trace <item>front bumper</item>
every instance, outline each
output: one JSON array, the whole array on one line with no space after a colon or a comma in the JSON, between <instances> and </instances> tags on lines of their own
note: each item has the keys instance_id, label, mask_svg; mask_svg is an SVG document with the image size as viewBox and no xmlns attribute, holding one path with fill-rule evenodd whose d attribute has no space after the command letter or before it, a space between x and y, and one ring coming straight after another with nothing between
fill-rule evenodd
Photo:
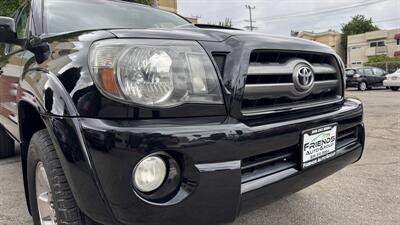
<instances>
[{"instance_id":1,"label":"front bumper","mask_svg":"<svg viewBox=\"0 0 400 225\"><path fill-rule=\"evenodd\" d=\"M217 118L182 119L151 121L116 121L92 119L79 119L83 137L91 163L99 188L91 192L103 192L98 195L103 197L115 219L113 223L140 225L149 224L159 225L166 224L182 225L193 224L210 224L232 222L240 213L269 202L285 194L297 191L308 186L348 165L360 159L364 145L364 129L362 123L363 106L358 100L346 100L342 107L332 112L316 116L252 127L233 119ZM308 169L301 170L298 165L243 184L241 163L243 159L291 147L299 146L302 131L331 123L338 123L338 132L357 127L358 133L357 140L340 146L336 157ZM182 166L189 178L183 181L187 191L179 192L174 199L164 204L155 204L142 200L132 189L132 171L137 163L145 156L160 151L169 151L183 155ZM79 205L86 214L98 223L109 224L111 220L106 220L106 216L98 214L99 210L95 210L96 202L89 204L93 208L87 208L88 204L78 199L90 199L93 193L86 196L83 191L85 179L78 182L70 182L71 188ZM64 155L69 150L63 148ZM74 179L73 172L68 176Z\"/></svg>"}]
</instances>

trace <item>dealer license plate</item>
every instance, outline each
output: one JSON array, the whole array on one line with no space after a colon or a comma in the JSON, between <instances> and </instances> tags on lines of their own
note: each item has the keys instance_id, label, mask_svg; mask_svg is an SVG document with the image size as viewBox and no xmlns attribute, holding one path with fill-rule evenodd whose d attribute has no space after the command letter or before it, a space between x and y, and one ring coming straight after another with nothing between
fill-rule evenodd
<instances>
[{"instance_id":1,"label":"dealer license plate","mask_svg":"<svg viewBox=\"0 0 400 225\"><path fill-rule=\"evenodd\" d=\"M337 124L333 124L327 126L311 129L303 132L302 157L302 168L307 168L315 165L335 156L336 152L337 128Z\"/></svg>"}]
</instances>

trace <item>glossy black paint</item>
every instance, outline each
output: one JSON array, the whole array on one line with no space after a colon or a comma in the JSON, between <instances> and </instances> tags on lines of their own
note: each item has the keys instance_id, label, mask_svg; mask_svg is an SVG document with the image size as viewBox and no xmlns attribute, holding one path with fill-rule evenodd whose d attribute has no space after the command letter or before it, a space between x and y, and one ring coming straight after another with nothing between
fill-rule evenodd
<instances>
[{"instance_id":1,"label":"glossy black paint","mask_svg":"<svg viewBox=\"0 0 400 225\"><path fill-rule=\"evenodd\" d=\"M213 224L217 222L230 222L234 220L248 195L253 195L252 191L241 196L241 178L240 165L235 167L227 166L223 167L214 165L223 162L236 162L251 156L274 151L298 144L303 130L329 123L338 122L340 131L356 126L361 123L362 107L358 102L346 101L343 107L337 111L303 119L267 124L262 126L250 127L232 118L228 119L222 117L212 118L171 120L161 121L155 125L149 121L113 120L81 119L83 134L88 144L88 149L95 165L102 186L116 218L124 224L189 224ZM172 199L162 204L149 203L140 199L131 188L131 172L135 166L144 156L161 151L169 152L184 156L184 162L191 162L183 167L184 172L188 166L189 171L193 171L192 163L197 168L199 175L189 174L183 186L190 184L195 187L192 191L186 190L184 194L178 194ZM291 179L292 185L283 185L289 177L282 177L280 181L269 186L268 190L274 190L267 195L276 197L282 191L296 190L307 186L347 165L356 161L360 158L363 147L363 140L351 152L329 162L330 169L323 170L319 169L300 171L301 177L295 176Z\"/></svg>"},{"instance_id":2,"label":"glossy black paint","mask_svg":"<svg viewBox=\"0 0 400 225\"><path fill-rule=\"evenodd\" d=\"M0 68L14 68L0 75L0 123L20 144L24 162L30 135L24 128L30 124L22 118L28 105L38 113L51 135L66 176L78 205L87 216L102 224L209 224L234 221L242 205L253 203L252 196L265 190L278 193L282 190L293 191L311 184L361 157L363 142L354 150L317 168L304 171L290 178L283 177L281 181L257 191L241 195L241 181L240 160L248 157L298 144L302 130L338 122L340 130L362 124L362 104L355 100L344 100L333 108L306 115L290 115L283 113L272 119L266 115L251 125L243 120L240 109L250 52L254 49L296 50L334 54L330 48L303 40L269 36L233 30L200 29L190 25L170 30L130 29L84 31L48 36L43 25L43 5L41 0L31 0L31 15L28 38L22 48L0 59ZM154 109L119 103L104 97L95 86L88 67L88 51L95 41L114 38L148 38L198 41L212 59L214 52L227 55L224 73L219 72L216 62L213 62L223 88L225 105L202 105L188 104L169 109ZM160 151L168 153L177 160L182 170L181 187L172 194L157 203L146 201L134 191L131 180L133 167L145 156Z\"/></svg>"}]
</instances>

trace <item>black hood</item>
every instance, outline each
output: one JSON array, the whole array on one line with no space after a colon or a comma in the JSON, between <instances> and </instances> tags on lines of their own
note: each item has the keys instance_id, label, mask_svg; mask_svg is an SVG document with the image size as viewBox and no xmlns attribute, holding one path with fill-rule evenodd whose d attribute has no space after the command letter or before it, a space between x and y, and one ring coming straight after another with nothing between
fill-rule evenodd
<instances>
[{"instance_id":1,"label":"black hood","mask_svg":"<svg viewBox=\"0 0 400 225\"><path fill-rule=\"evenodd\" d=\"M232 37L247 43L251 48L274 49L279 49L284 50L284 49L308 51L327 53L334 54L334 51L328 46L315 42L303 39L290 37L269 35L261 33L249 32L245 31L222 29L205 29L189 27L191 28L181 27L182 28L168 29L119 29L111 30L109 31L119 38L146 38L165 39L186 40L190 40L206 42L222 42Z\"/></svg>"},{"instance_id":2,"label":"black hood","mask_svg":"<svg viewBox=\"0 0 400 225\"><path fill-rule=\"evenodd\" d=\"M215 42L219 42L223 41L232 36L233 35L222 30L211 30L196 28L177 28L175 29L128 29L108 30L112 33L119 38L145 38L166 39L185 40L206 41Z\"/></svg>"}]
</instances>

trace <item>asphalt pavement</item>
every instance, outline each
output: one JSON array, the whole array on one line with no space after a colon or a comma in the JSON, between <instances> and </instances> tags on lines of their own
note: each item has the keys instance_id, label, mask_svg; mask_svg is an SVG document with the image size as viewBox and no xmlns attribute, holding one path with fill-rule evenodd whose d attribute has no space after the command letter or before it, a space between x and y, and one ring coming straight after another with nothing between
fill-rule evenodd
<instances>
[{"instance_id":1,"label":"asphalt pavement","mask_svg":"<svg viewBox=\"0 0 400 225\"><path fill-rule=\"evenodd\" d=\"M234 225L287 225L291 224L300 225L393 225L400 224L400 96L400 92L393 92L389 90L384 89L362 92L351 90L346 93L347 96L354 96L361 99L364 103L365 108L366 142L366 148L364 156L358 163L351 165L322 181L308 188L238 218ZM22 178L21 164L18 155L10 159L0 160L0 225L32 225L31 218L26 209Z\"/></svg>"}]
</instances>

